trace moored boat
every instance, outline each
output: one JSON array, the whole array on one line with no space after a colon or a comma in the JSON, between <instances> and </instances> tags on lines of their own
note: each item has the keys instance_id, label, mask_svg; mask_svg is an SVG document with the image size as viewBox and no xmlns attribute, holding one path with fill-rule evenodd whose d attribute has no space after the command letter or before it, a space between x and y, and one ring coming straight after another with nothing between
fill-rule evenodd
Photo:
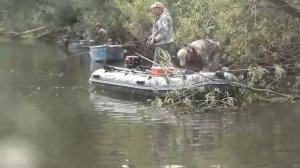
<instances>
[{"instance_id":1,"label":"moored boat","mask_svg":"<svg viewBox=\"0 0 300 168\"><path fill-rule=\"evenodd\" d=\"M81 53L87 51L89 51L89 46L88 48L89 44L88 41L84 40L65 40L61 38L60 37L57 41L57 44L63 49L70 54L76 54Z\"/></svg>"},{"instance_id":2,"label":"moored boat","mask_svg":"<svg viewBox=\"0 0 300 168\"><path fill-rule=\"evenodd\" d=\"M121 45L101 45L99 46L90 46L90 51L91 61L102 62L110 61L111 62L116 62L124 60L125 51Z\"/></svg>"},{"instance_id":3,"label":"moored boat","mask_svg":"<svg viewBox=\"0 0 300 168\"><path fill-rule=\"evenodd\" d=\"M89 43L85 40L79 40L77 41L69 41L67 44L67 49L69 53L80 53L85 51L89 51L88 44Z\"/></svg>"},{"instance_id":4,"label":"moored boat","mask_svg":"<svg viewBox=\"0 0 300 168\"><path fill-rule=\"evenodd\" d=\"M235 95L237 90L236 86L232 85L232 82L236 82L237 80L233 74L225 72L212 72L190 73L184 73L184 71L178 72L174 74L169 74L161 75L153 74L149 71L144 71L133 69L127 69L112 67L107 67L95 71L91 76L89 80L94 89L100 90L102 92L106 92L112 95L113 94L122 95L129 98L139 98L148 99L154 98L157 96L162 96L166 93L174 91L183 90L188 90L197 89L197 96L204 97L206 93L210 92L218 88L221 92L232 94L230 95Z\"/></svg>"}]
</instances>

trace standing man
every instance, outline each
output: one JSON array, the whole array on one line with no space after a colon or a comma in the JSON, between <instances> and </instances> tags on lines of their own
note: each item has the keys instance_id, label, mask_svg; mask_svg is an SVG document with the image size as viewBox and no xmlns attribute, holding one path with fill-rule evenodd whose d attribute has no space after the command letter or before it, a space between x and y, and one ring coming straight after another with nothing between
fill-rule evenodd
<instances>
[{"instance_id":1,"label":"standing man","mask_svg":"<svg viewBox=\"0 0 300 168\"><path fill-rule=\"evenodd\" d=\"M106 30L102 27L100 23L97 23L94 28L88 28L84 34L84 38L89 41L90 44L88 45L101 45L105 43L106 41L107 43L108 35L108 34Z\"/></svg>"},{"instance_id":2,"label":"standing man","mask_svg":"<svg viewBox=\"0 0 300 168\"><path fill-rule=\"evenodd\" d=\"M106 30L102 27L100 23L97 23L96 25L96 29L95 42L96 44L100 44L101 45L107 42L108 38L108 34Z\"/></svg>"},{"instance_id":3,"label":"standing man","mask_svg":"<svg viewBox=\"0 0 300 168\"><path fill-rule=\"evenodd\" d=\"M152 34L153 35L149 36L147 44L155 47L154 63L155 62L159 64L163 63L164 64L168 63L166 59L167 58L163 58L163 54L159 51L163 50L171 54L171 51L174 40L173 26L172 19L169 12L164 6L161 2L156 2L149 8L151 8L153 13L156 18L153 24Z\"/></svg>"}]
</instances>

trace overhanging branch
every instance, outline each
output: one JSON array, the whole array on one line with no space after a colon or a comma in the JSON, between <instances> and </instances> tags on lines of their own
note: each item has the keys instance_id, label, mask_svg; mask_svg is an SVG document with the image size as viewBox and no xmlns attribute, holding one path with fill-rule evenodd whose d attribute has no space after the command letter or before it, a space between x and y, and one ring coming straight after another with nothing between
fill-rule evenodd
<instances>
[{"instance_id":1,"label":"overhanging branch","mask_svg":"<svg viewBox=\"0 0 300 168\"><path fill-rule=\"evenodd\" d=\"M300 20L300 10L292 6L283 0L267 0L270 2L274 4L280 8L280 9L293 16L294 17L299 18Z\"/></svg>"}]
</instances>

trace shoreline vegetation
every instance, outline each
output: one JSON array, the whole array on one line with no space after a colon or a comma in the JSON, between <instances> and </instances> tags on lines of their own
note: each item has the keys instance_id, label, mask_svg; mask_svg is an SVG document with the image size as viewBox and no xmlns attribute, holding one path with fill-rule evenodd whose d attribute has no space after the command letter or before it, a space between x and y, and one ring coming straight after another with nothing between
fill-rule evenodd
<instances>
[{"instance_id":1,"label":"shoreline vegetation","mask_svg":"<svg viewBox=\"0 0 300 168\"><path fill-rule=\"evenodd\" d=\"M222 71L231 73L238 72L244 72L238 76L239 81L230 81L230 79L226 80L227 83L232 86L231 91L217 88L206 93L202 87L192 87L185 90L177 90L168 92L161 97L158 97L154 100L148 100L154 108L160 108L164 107L171 108L175 108L180 106L189 109L193 110L197 108L202 108L217 109L221 107L232 109L233 108L242 108L257 101L270 102L284 102L288 101L291 102L300 100L300 96L294 93L298 91L287 89L282 90L279 86L281 80L288 74L282 67L278 65L274 65L271 69L267 69L260 66L256 67L249 67L246 69L241 69ZM171 60L171 56L167 53L162 51L161 57L167 60ZM204 98L194 97L199 93L203 93L201 92L205 93ZM212 78L207 76L203 76L203 77L213 81L218 79ZM168 69L168 63L165 65L161 65L163 68ZM168 80L168 75L166 75L166 80ZM284 86L287 87L288 83ZM295 86L292 88L297 89Z\"/></svg>"},{"instance_id":2,"label":"shoreline vegetation","mask_svg":"<svg viewBox=\"0 0 300 168\"><path fill-rule=\"evenodd\" d=\"M244 102L250 103L256 100L279 100L271 97L280 97L290 101L299 99L300 80L300 3L296 0L254 0L246 1L226 0L222 1L208 0L192 0L188 1L184 0L161 0L165 3L171 14L174 22L176 47L181 47L188 43L198 39L210 38L219 41L224 49L223 65L229 68L242 82L238 84L242 89ZM145 50L144 39L150 34L153 17L148 7L155 1L151 0L126 0L122 1L116 0L67 0L63 1L55 0L29 0L25 1L11 0L2 0L0 4L0 38L8 38L16 40L25 39L54 40L58 34L65 31L66 26L74 26L75 31L80 31L99 23L106 29L113 40L125 42L138 41L137 52L148 56L153 54L151 50ZM213 94L207 97L211 104ZM163 100L158 100L157 104L163 104Z\"/></svg>"}]
</instances>

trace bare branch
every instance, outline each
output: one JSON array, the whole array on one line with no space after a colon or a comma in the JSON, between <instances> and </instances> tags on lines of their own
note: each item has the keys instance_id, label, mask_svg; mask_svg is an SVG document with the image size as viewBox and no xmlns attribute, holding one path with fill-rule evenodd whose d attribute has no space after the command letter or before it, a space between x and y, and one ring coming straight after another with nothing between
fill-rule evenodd
<instances>
[{"instance_id":1,"label":"bare branch","mask_svg":"<svg viewBox=\"0 0 300 168\"><path fill-rule=\"evenodd\" d=\"M270 2L274 4L280 8L278 9L280 9L293 16L293 17L300 18L300 10L288 4L286 1L282 0L267 0Z\"/></svg>"}]
</instances>

